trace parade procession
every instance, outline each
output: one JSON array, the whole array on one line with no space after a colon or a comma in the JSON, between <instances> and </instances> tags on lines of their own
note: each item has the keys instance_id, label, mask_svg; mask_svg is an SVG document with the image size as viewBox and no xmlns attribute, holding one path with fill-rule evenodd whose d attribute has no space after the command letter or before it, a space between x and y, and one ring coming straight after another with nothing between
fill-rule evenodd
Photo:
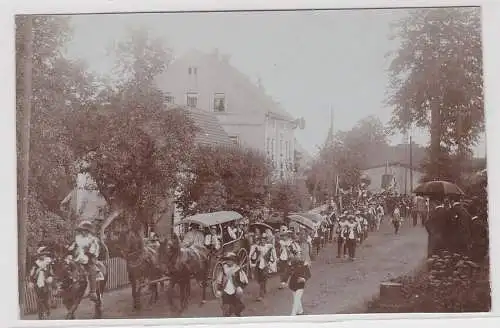
<instances>
[{"instance_id":1,"label":"parade procession","mask_svg":"<svg viewBox=\"0 0 500 328\"><path fill-rule=\"evenodd\" d=\"M337 261L331 273L349 262L370 260L363 256L358 260L357 255L374 235L388 239L413 229L426 229L428 233L428 258L439 251L466 252L475 260L481 260L487 252L487 233L484 229L484 202L477 198L467 199L460 187L444 181L431 181L414 188L418 196L411 197L392 193L388 190L375 195L363 189L364 182L357 191L340 191L337 200L303 213L293 213L278 218L274 216L263 217L260 213L252 217L245 217L234 211L223 211L199 214L182 219L174 228L174 234L167 240L160 231L152 229L142 238L132 241L138 234L128 233L129 245L134 245L125 256L132 292L133 308L141 310L141 287L149 287L149 306L159 302L159 291L165 291L171 313L182 313L188 310L193 278L199 283L194 288L201 288L201 304L213 299L220 304L222 316L245 316L246 302L259 303L266 302L267 295L285 289L291 291L290 316L307 314L302 299L308 285L315 283L314 267L323 254L336 255ZM85 298L95 303L94 314L96 318L102 317L104 292L110 272L103 259L110 258L104 241L97 237L97 226L88 221L82 221L76 229L75 241L62 250L53 244L40 244L36 254L36 260L30 272L30 286L36 290L40 319L48 319L50 314L50 299L61 294L67 310L66 319L74 318L80 302ZM440 228L452 233L447 241L437 237L443 234L431 222L444 219L454 222ZM65 280L68 274L77 275L78 279L73 282ZM256 289L253 296L249 295L246 288L253 285ZM479 238L470 239L473 234L482 234ZM175 305L174 298L178 298L180 308ZM425 210L418 206L423 199ZM178 294L174 289L177 284L179 288ZM71 297L72 303L63 297ZM54 284L55 290L47 287ZM88 284L88 294L84 295ZM471 244L471 240L480 244Z\"/></svg>"},{"instance_id":2,"label":"parade procession","mask_svg":"<svg viewBox=\"0 0 500 328\"><path fill-rule=\"evenodd\" d=\"M301 10L291 13L219 12L228 22L209 12L190 17L188 13L51 15L20 15L16 17L18 208L18 281L19 315L22 320L123 319L326 315L359 313L486 312L490 310L488 187L482 77L480 14L475 8L444 8L349 10ZM435 75L435 66L443 64L438 82L421 80ZM232 33L240 31L245 42L237 42ZM458 49L471 48L466 61ZM360 49L352 47L350 34L354 34ZM449 27L465 21L454 33ZM298 42L289 35L307 35ZM445 31L435 36L435 25Z\"/></svg>"}]
</instances>

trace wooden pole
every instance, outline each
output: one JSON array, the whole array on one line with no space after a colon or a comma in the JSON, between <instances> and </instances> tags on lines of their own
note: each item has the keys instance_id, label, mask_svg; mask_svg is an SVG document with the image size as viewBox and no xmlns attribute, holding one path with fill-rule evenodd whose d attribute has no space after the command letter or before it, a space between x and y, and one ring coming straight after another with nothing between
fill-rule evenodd
<instances>
[{"instance_id":1,"label":"wooden pole","mask_svg":"<svg viewBox=\"0 0 500 328\"><path fill-rule=\"evenodd\" d=\"M413 163L412 138L411 134L410 133L409 140L409 153L410 171L410 193L413 193Z\"/></svg>"},{"instance_id":2,"label":"wooden pole","mask_svg":"<svg viewBox=\"0 0 500 328\"><path fill-rule=\"evenodd\" d=\"M22 121L21 130L21 146L22 158L21 169L19 173L22 177L20 186L20 208L21 212L18 218L18 227L19 275L18 279L19 287L19 307L23 316L25 310L25 285L27 254L27 247L26 224L28 217L29 172L30 144L30 125L31 117L32 83L32 73L33 65L32 60L33 54L32 43L33 39L32 22L32 17L27 15L23 31L24 37L24 54L23 58L24 62L23 75L24 92L23 95L23 104L21 108Z\"/></svg>"}]
</instances>

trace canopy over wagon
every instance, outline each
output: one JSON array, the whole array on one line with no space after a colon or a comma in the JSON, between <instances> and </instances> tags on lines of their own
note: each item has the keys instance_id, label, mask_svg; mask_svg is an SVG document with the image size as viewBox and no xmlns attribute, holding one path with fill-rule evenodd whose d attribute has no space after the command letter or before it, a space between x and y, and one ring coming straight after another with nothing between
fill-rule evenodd
<instances>
[{"instance_id":1,"label":"canopy over wagon","mask_svg":"<svg viewBox=\"0 0 500 328\"><path fill-rule=\"evenodd\" d=\"M322 215L314 213L294 213L292 214L297 215L305 218L313 222L314 224L315 225L313 229L314 229L320 226L321 224L326 223L326 220L325 219Z\"/></svg>"},{"instance_id":2,"label":"canopy over wagon","mask_svg":"<svg viewBox=\"0 0 500 328\"><path fill-rule=\"evenodd\" d=\"M291 220L290 225L293 226L299 225L301 227L311 230L315 230L316 226L316 223L310 219L304 216L297 214L292 214L287 217Z\"/></svg>"},{"instance_id":3,"label":"canopy over wagon","mask_svg":"<svg viewBox=\"0 0 500 328\"><path fill-rule=\"evenodd\" d=\"M213 253L211 268L212 276L212 289L215 296L216 290L216 278L223 269L222 264L222 255L227 252L232 252L236 254L238 258L238 264L242 267L244 271L248 273L248 255L245 238L243 238L243 229L235 229L237 225L248 223L246 219L240 214L234 211L220 211L217 212L197 214L183 219L176 224L179 226L189 227L190 230L184 235L183 243L187 243L193 236L197 239L213 233L219 236L221 243L220 248L212 249Z\"/></svg>"},{"instance_id":4,"label":"canopy over wagon","mask_svg":"<svg viewBox=\"0 0 500 328\"><path fill-rule=\"evenodd\" d=\"M218 211L220 212L204 213L198 214L182 219L179 223L186 224L194 224L198 225L202 227L210 227L216 225L227 223L233 221L239 221L244 219L242 215L236 212L232 211Z\"/></svg>"}]
</instances>

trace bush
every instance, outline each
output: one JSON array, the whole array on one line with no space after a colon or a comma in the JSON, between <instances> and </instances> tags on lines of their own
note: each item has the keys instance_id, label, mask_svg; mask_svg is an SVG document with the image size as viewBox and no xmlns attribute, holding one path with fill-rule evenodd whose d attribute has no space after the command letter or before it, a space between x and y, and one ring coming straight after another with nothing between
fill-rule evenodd
<instances>
[{"instance_id":1,"label":"bush","mask_svg":"<svg viewBox=\"0 0 500 328\"><path fill-rule=\"evenodd\" d=\"M474 312L488 312L491 308L491 297L489 279L489 263L478 264L471 261L468 257L444 251L438 255L433 256L427 260L427 268L415 276L402 276L392 281L402 283L404 302L398 306L397 312L406 313L426 312L441 313ZM378 300L369 305L368 312L387 312Z\"/></svg>"}]
</instances>

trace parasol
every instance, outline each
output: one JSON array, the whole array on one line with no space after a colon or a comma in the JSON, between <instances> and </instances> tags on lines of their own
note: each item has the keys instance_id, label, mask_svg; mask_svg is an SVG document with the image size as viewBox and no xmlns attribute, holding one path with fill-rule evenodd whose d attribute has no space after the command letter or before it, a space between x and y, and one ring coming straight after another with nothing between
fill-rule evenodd
<instances>
[{"instance_id":1,"label":"parasol","mask_svg":"<svg viewBox=\"0 0 500 328\"><path fill-rule=\"evenodd\" d=\"M465 194L456 184L450 182L444 181L432 181L426 182L421 184L415 188L413 192L419 195L451 195L460 196Z\"/></svg>"}]
</instances>

